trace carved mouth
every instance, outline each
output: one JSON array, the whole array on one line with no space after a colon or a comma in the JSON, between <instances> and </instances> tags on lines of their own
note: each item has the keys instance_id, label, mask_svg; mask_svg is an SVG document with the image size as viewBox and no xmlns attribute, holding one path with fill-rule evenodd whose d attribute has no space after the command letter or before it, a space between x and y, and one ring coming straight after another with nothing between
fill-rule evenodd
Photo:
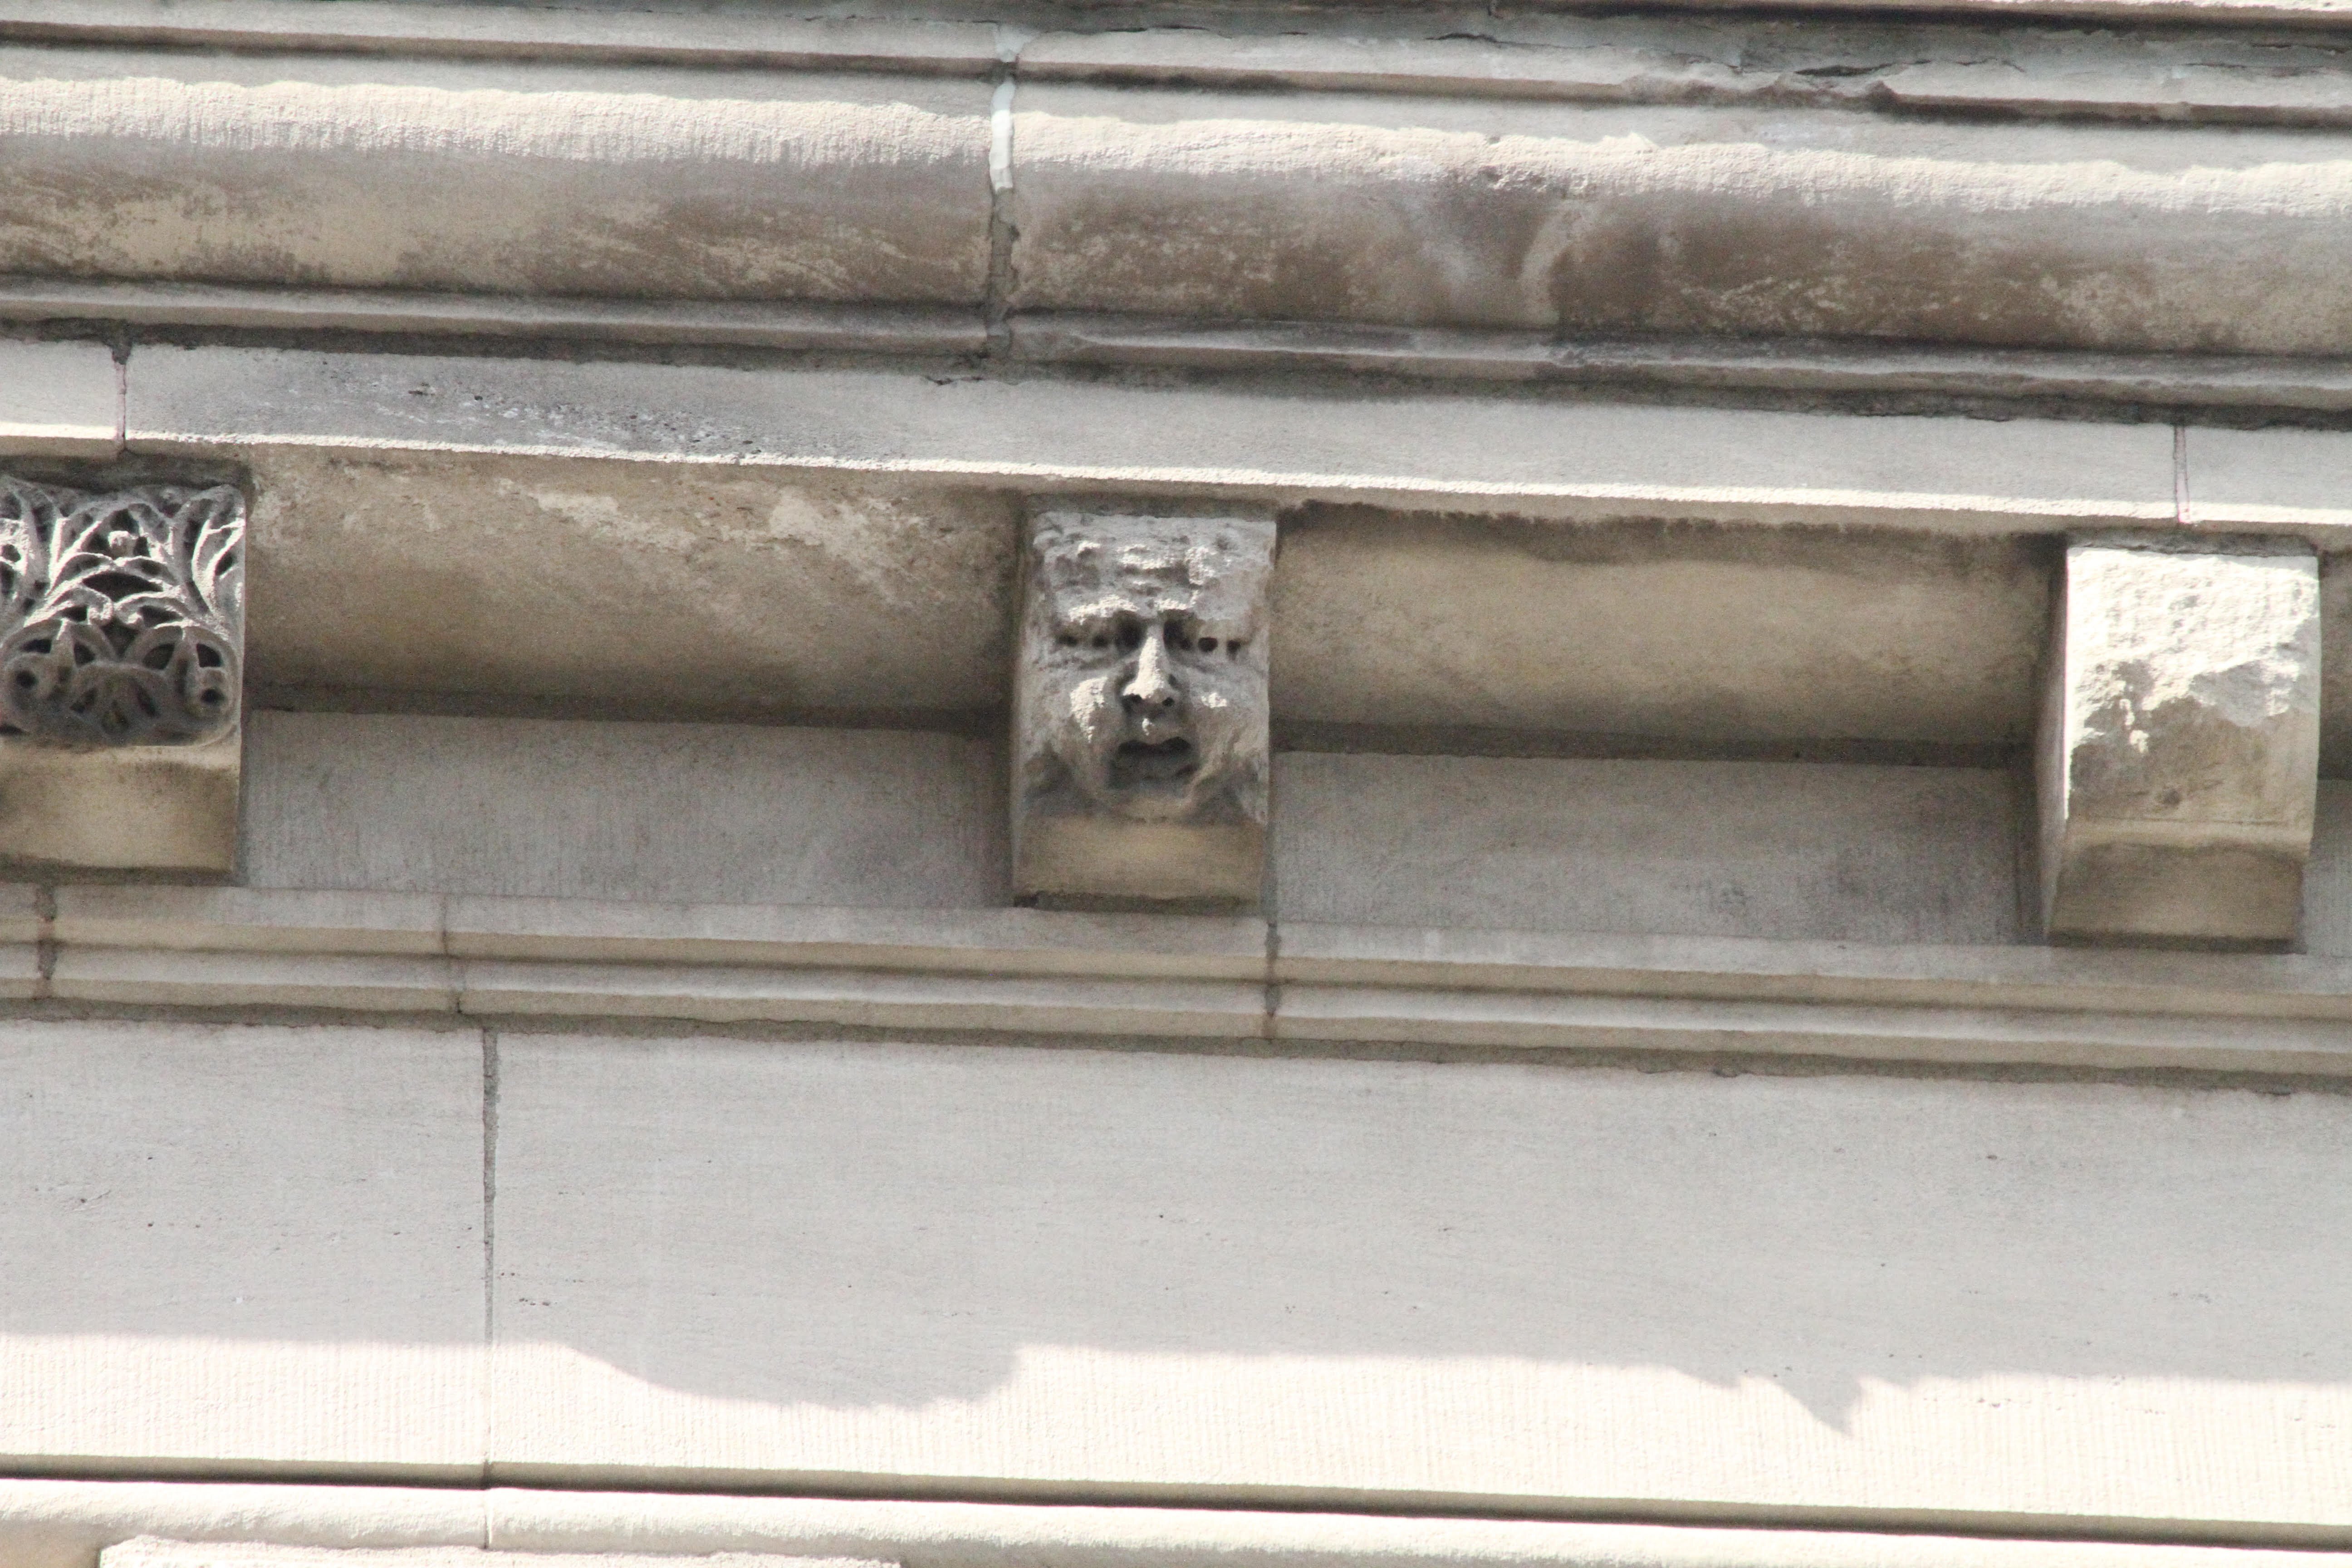
<instances>
[{"instance_id":1,"label":"carved mouth","mask_svg":"<svg viewBox=\"0 0 2352 1568\"><path fill-rule=\"evenodd\" d=\"M1192 776L1198 764L1192 742L1181 736L1160 742L1126 741L1118 745L1112 758L1112 782L1121 786L1179 782Z\"/></svg>"}]
</instances>

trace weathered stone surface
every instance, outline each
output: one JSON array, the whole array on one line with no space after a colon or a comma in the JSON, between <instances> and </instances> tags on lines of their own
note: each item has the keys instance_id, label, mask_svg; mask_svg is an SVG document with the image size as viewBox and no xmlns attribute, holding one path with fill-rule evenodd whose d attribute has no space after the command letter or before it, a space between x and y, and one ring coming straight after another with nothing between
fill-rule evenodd
<instances>
[{"instance_id":1,"label":"weathered stone surface","mask_svg":"<svg viewBox=\"0 0 2352 1568\"><path fill-rule=\"evenodd\" d=\"M936 908L991 905L1003 900L1003 832L993 745L983 740L930 732L261 711L251 724L246 877L255 886L565 898Z\"/></svg>"},{"instance_id":2,"label":"weathered stone surface","mask_svg":"<svg viewBox=\"0 0 2352 1568\"><path fill-rule=\"evenodd\" d=\"M1013 132L1016 305L1188 316L1622 331L1860 335L1989 345L2333 353L2352 335L2352 290L2320 260L2351 242L2346 168L2332 137L2230 130L1934 121L1738 107L1575 105L1332 93L1248 94L1050 83L1023 87Z\"/></svg>"},{"instance_id":3,"label":"weathered stone surface","mask_svg":"<svg viewBox=\"0 0 2352 1568\"><path fill-rule=\"evenodd\" d=\"M0 271L77 276L651 298L971 301L982 293L989 258L988 84L970 80L339 55L212 55L14 47L0 53L0 130L11 145L11 201L0 219Z\"/></svg>"},{"instance_id":4,"label":"weathered stone surface","mask_svg":"<svg viewBox=\"0 0 2352 1568\"><path fill-rule=\"evenodd\" d=\"M1479 729L1582 733L1601 748L1671 739L1739 742L1798 737L1995 746L2029 741L2034 725L2034 679L2048 621L2048 553L2038 541L1906 537L1891 531L1781 530L1623 522L1579 525L1391 514L1365 508L1318 507L1286 517L1271 621L1278 744L1304 746L1299 725L1441 731L1414 749L1475 748Z\"/></svg>"},{"instance_id":5,"label":"weathered stone surface","mask_svg":"<svg viewBox=\"0 0 2352 1568\"><path fill-rule=\"evenodd\" d=\"M2234 553L2189 546L2100 542L2070 545L2049 660L2039 773L2044 927L2053 939L2286 942L2295 934L2313 829L2318 757L2320 626L2317 563L2305 548L2251 545Z\"/></svg>"},{"instance_id":6,"label":"weathered stone surface","mask_svg":"<svg viewBox=\"0 0 2352 1568\"><path fill-rule=\"evenodd\" d=\"M2069 526L2170 523L2175 514L2173 437L2162 425L1854 415L1572 400L1464 397L1438 392L1136 384L1052 376L930 376L906 368L727 367L159 346L136 351L130 364L129 441L141 453L232 450L258 457L287 445L338 449L354 458L468 452L652 458L658 461L1097 496L1169 489L1245 503L1323 501L1581 521L1640 518L1889 527L1940 533L2036 532Z\"/></svg>"},{"instance_id":7,"label":"weathered stone surface","mask_svg":"<svg viewBox=\"0 0 2352 1568\"><path fill-rule=\"evenodd\" d=\"M1398 926L1637 932L1897 943L2002 943L2018 938L2018 801L2010 775L1992 770L1755 763L1284 753L1276 759L1276 877L1280 921Z\"/></svg>"},{"instance_id":8,"label":"weathered stone surface","mask_svg":"<svg viewBox=\"0 0 2352 1568\"><path fill-rule=\"evenodd\" d=\"M0 860L24 869L72 868L150 871L210 877L228 874L236 865L242 759L241 728L193 745L68 748L0 735Z\"/></svg>"},{"instance_id":9,"label":"weathered stone surface","mask_svg":"<svg viewBox=\"0 0 2352 1568\"><path fill-rule=\"evenodd\" d=\"M1015 890L1047 898L1255 902L1263 875L1269 739L1265 616L1276 537L1271 516L1144 516L1099 511L1045 511L1034 520L1013 708L1013 838Z\"/></svg>"},{"instance_id":10,"label":"weathered stone surface","mask_svg":"<svg viewBox=\"0 0 2352 1568\"><path fill-rule=\"evenodd\" d=\"M250 654L255 679L269 691L376 706L431 697L505 704L511 710L668 719L940 716L1002 707L1005 700L1019 510L1013 499L967 489L932 489L744 468L524 457L331 452L289 447L257 454Z\"/></svg>"},{"instance_id":11,"label":"weathered stone surface","mask_svg":"<svg viewBox=\"0 0 2352 1568\"><path fill-rule=\"evenodd\" d=\"M2352 575L2340 537L2352 531L2352 432L2289 428L2238 430L2191 426L2184 430L2182 442L2189 521L2208 529L2257 531L2284 530L2340 536L2327 543L2320 563L2322 607L2322 771L2332 778L2352 777Z\"/></svg>"}]
</instances>

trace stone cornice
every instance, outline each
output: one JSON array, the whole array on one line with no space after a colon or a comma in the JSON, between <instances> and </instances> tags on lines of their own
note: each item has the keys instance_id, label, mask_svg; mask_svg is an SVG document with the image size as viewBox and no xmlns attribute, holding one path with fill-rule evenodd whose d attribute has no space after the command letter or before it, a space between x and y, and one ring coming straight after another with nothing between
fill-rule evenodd
<instances>
[{"instance_id":1,"label":"stone cornice","mask_svg":"<svg viewBox=\"0 0 2352 1568\"><path fill-rule=\"evenodd\" d=\"M1344 927L1232 917L637 904L352 892L118 886L5 890L0 993L16 1000L139 1007L295 1008L497 1018L628 1019L1223 1042L1305 1050L1389 1042L1427 1047L1643 1052L2073 1068L2352 1076L2352 961L2338 957L1932 946Z\"/></svg>"},{"instance_id":2,"label":"stone cornice","mask_svg":"<svg viewBox=\"0 0 2352 1568\"><path fill-rule=\"evenodd\" d=\"M510 297L541 335L734 343L788 341L801 328L762 315L777 301L953 308L997 323L1026 312L1127 312L1206 322L1262 320L1569 335L1829 336L2104 353L2336 353L2350 305L2320 258L2340 252L2341 164L2319 132L2352 121L2352 95L2336 56L2311 41L2054 35L1843 21L1826 30L1720 15L1422 23L1319 15L1293 33L1178 26L1095 33L917 20L779 22L436 5L279 6L157 7L126 2L59 18L54 6L0 7L1 131L21 134L27 199L0 228L0 268L75 280L45 304L28 281L8 314L55 320L84 283L295 287L324 325L337 289L367 331L513 331L472 296ZM126 205L126 191L217 188L233 195L240 220L185 224ZM100 319L197 324L237 306L204 292L97 303ZM655 198L633 170L650 158L673 173ZM412 222L430 191L436 223Z\"/></svg>"}]
</instances>

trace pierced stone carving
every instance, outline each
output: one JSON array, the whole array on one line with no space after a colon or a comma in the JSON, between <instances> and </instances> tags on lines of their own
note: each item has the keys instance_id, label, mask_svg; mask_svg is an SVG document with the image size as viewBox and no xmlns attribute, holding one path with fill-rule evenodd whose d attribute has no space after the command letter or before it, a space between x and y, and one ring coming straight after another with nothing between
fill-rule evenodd
<instances>
[{"instance_id":1,"label":"pierced stone carving","mask_svg":"<svg viewBox=\"0 0 2352 1568\"><path fill-rule=\"evenodd\" d=\"M1134 516L1050 511L1034 521L1016 699L1015 875L1020 892L1064 899L1251 903L1258 898L1265 819L1268 725L1265 605L1276 536L1270 518Z\"/></svg>"},{"instance_id":2,"label":"pierced stone carving","mask_svg":"<svg viewBox=\"0 0 2352 1568\"><path fill-rule=\"evenodd\" d=\"M106 493L88 493L0 477L0 730L49 742L85 747L192 743L221 736L236 721L240 696L244 500L235 488L148 486Z\"/></svg>"}]
</instances>

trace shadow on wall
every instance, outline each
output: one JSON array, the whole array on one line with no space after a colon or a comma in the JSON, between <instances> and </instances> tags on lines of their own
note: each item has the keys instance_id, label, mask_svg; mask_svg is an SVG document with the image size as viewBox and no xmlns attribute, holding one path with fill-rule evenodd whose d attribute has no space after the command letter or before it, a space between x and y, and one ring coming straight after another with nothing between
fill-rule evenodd
<instances>
[{"instance_id":1,"label":"shadow on wall","mask_svg":"<svg viewBox=\"0 0 2352 1568\"><path fill-rule=\"evenodd\" d=\"M1969 1380L2029 1379L2006 1414L1981 1389L1959 1391L1966 1418L2033 1446L2070 1420L2136 1421L2192 1385L2275 1437L2273 1407L2314 1400L2312 1441L2352 1366L2341 1310L2352 1263L2352 1098L2145 1087L1268 1058L1176 1053L509 1036L498 1047L495 1331L521 1358L498 1388L503 1460L971 1474L1091 1474L1107 1461L1069 1436L1092 1424L1160 1441L1144 1411L1205 1400L1150 1468L1192 1480L1241 1426L1278 1454L1374 1453L1394 1476L1446 1473L1448 1429L1428 1413L1472 1401L1476 1443L1529 1449L1528 1489L1570 1493L1615 1450L1676 1446L1670 1418L1635 1403L1623 1432L1562 1395L1559 1377L1655 1370L1717 1390L1777 1390L1848 1437L1871 1398ZM483 1322L481 1042L471 1033L26 1022L0 1039L6 1253L26 1262L0 1284L1 1384L73 1388L79 1347L104 1340L409 1347L478 1343ZM1265 1388L1338 1390L1332 1430L1291 1432L1306 1404L1219 1417L1237 1369ZM1921 1429L1869 1437L1923 1464L1959 1430L1948 1404ZM2095 1451L2068 1459L2069 1475L2118 1464Z\"/></svg>"},{"instance_id":2,"label":"shadow on wall","mask_svg":"<svg viewBox=\"0 0 2352 1568\"><path fill-rule=\"evenodd\" d=\"M1769 1378L1835 1426L1868 1383L2016 1373L2314 1384L2352 1379L2352 1347L2336 1330L2352 1261L2352 1099L2075 1085L1760 1077L1013 1050L634 1045L513 1040L506 1049L499 1194L503 1332L560 1341L653 1384L768 1404L917 1406L984 1396L1028 1345L1240 1356L1475 1358L1671 1368L1717 1386Z\"/></svg>"}]
</instances>

